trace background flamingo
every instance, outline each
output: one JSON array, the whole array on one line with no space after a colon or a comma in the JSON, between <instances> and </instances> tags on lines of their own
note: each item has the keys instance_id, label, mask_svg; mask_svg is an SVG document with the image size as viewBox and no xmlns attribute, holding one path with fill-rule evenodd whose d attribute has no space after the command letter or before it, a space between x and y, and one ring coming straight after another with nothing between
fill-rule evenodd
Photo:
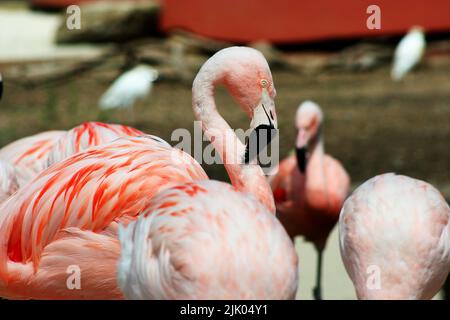
<instances>
[{"instance_id":1,"label":"background flamingo","mask_svg":"<svg viewBox=\"0 0 450 320\"><path fill-rule=\"evenodd\" d=\"M438 190L426 182L404 176L389 173L377 176L367 181L355 190L353 194L345 202L339 221L341 255L348 273L353 281L359 299L431 299L441 288L450 270L450 208Z\"/></svg>"},{"instance_id":2,"label":"background flamingo","mask_svg":"<svg viewBox=\"0 0 450 320\"><path fill-rule=\"evenodd\" d=\"M233 252L238 257L246 256L246 260L237 259L238 264L230 266L230 273L223 276L231 285L233 279L241 279L238 273L248 274L242 268L256 270L253 275L277 280L264 282L268 287L256 286L257 278L246 278L243 291L238 291L237 297L257 297L286 298L295 296L297 281L297 258L292 244L270 213L274 211L273 197L260 167L253 164L242 164L246 148L220 116L214 104L213 91L216 84L224 83L246 112L253 118L252 125L256 130L260 125L274 125L276 118L273 100L275 92L269 67L263 56L254 49L234 47L219 52L205 63L194 82L193 91L193 106L196 116L203 122L203 126L225 163L237 195L236 206L248 212L233 211L225 216L223 206L230 201L221 183L216 182L182 185L187 182L208 179L199 165L188 154L147 137L121 138L111 143L88 149L53 165L6 201L0 208L0 252L0 296L15 298L122 298L116 283L116 266L120 251L116 235L117 223L126 223L153 205L171 212L170 217L178 216L176 226L194 232L182 238L183 245L193 247L185 252L199 252L197 232L192 229L190 215L182 210L177 210L177 205L167 194L148 204L155 194L170 187L181 190L194 199L185 205L203 206L224 230L233 230L227 237L218 229L208 231L217 241L213 248L221 247ZM183 265L176 265L178 273L187 272L181 281L188 281L191 270L198 272L193 289L204 290L211 274L201 274L202 262L219 266L229 263L227 254L205 261L197 261L193 255L167 255L167 251L161 249L161 264L183 260ZM68 290L66 286L67 267L72 264L78 265L82 273L82 290ZM237 289L229 285L216 294L220 297L230 297ZM172 229L157 228L158 235L177 238ZM208 201L194 196L204 188L211 196ZM226 241L233 236L237 237L239 245L227 248ZM256 237L256 241L249 241L248 249L242 244L246 237ZM156 285L139 278L141 287ZM190 292L190 297L203 297L202 292ZM246 215L242 222L248 225L242 230L240 216ZM263 260L270 259L268 263L252 265ZM122 275L127 272L122 263ZM231 221L222 221L228 215ZM173 219L166 219L169 225ZM219 281L213 285L224 284ZM251 250L255 244L257 250Z\"/></svg>"},{"instance_id":3,"label":"background flamingo","mask_svg":"<svg viewBox=\"0 0 450 320\"><path fill-rule=\"evenodd\" d=\"M323 116L319 106L311 101L306 101L299 106L295 120L297 130L296 147L296 153L281 161L276 175L270 177L270 183L274 194L277 211L277 215L291 237L304 236L307 241L312 241L318 253L316 286L313 292L315 299L321 299L321 282L322 254L329 234L339 219L339 213L350 187L350 178L341 164L335 159L324 153L323 140L321 134L321 125Z\"/></svg>"}]
</instances>

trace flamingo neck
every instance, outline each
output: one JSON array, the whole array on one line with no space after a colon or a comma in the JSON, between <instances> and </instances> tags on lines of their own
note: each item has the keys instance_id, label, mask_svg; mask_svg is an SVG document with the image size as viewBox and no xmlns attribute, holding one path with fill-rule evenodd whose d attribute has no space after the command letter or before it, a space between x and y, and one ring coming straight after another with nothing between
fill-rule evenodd
<instances>
[{"instance_id":1,"label":"flamingo neck","mask_svg":"<svg viewBox=\"0 0 450 320\"><path fill-rule=\"evenodd\" d=\"M327 184L325 170L325 165L324 161L325 159L324 146L322 138L319 138L317 142L312 146L311 154L308 161L306 172L306 184L305 188L307 197L312 196L317 197L317 194L325 195L325 199L321 199L328 202L327 189Z\"/></svg>"},{"instance_id":2,"label":"flamingo neck","mask_svg":"<svg viewBox=\"0 0 450 320\"><path fill-rule=\"evenodd\" d=\"M275 213L275 206L273 196L269 185L260 166L256 164L244 164L243 161L246 148L229 125L218 112L215 101L214 96L215 83L210 73L204 72L198 74L194 82L193 89L193 108L195 116L201 123L203 132L211 142L221 158L233 186L241 192L251 194L267 207L270 212Z\"/></svg>"}]
</instances>

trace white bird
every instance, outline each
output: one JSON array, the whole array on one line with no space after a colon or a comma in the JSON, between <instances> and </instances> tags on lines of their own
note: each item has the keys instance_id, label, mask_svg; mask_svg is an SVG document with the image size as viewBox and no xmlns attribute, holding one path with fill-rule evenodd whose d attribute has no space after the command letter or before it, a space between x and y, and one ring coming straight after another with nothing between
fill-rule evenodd
<instances>
[{"instance_id":1,"label":"white bird","mask_svg":"<svg viewBox=\"0 0 450 320\"><path fill-rule=\"evenodd\" d=\"M408 33L407 35L403 37L396 48L394 55L394 59L392 68L391 72L391 76L393 80L397 81L401 79L412 69L419 63L425 51L426 43L425 36L422 27L413 27Z\"/></svg>"},{"instance_id":2,"label":"white bird","mask_svg":"<svg viewBox=\"0 0 450 320\"><path fill-rule=\"evenodd\" d=\"M149 95L153 86L153 82L158 78L158 71L155 69L147 65L139 65L119 76L102 96L99 102L100 109L131 108L132 108L135 103L138 99L142 99Z\"/></svg>"}]
</instances>

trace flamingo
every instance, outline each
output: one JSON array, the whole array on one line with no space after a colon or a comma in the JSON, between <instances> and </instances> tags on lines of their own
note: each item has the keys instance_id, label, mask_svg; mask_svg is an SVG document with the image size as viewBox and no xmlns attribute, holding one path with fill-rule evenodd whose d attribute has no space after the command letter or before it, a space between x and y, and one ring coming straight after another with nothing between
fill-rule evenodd
<instances>
[{"instance_id":1,"label":"flamingo","mask_svg":"<svg viewBox=\"0 0 450 320\"><path fill-rule=\"evenodd\" d=\"M120 137L127 136L131 137L145 135L143 132L128 126L98 122L86 122L67 131L48 131L14 141L0 150L0 159L8 161L15 166L18 176L19 186L23 186L48 167L66 158L71 155L84 150L90 147L110 142ZM154 139L160 139L153 136Z\"/></svg>"},{"instance_id":2,"label":"flamingo","mask_svg":"<svg viewBox=\"0 0 450 320\"><path fill-rule=\"evenodd\" d=\"M412 27L408 34L402 38L395 50L393 64L391 72L391 76L393 80L397 81L401 79L412 69L419 63L423 56L425 51L426 43L425 36L422 27Z\"/></svg>"},{"instance_id":3,"label":"flamingo","mask_svg":"<svg viewBox=\"0 0 450 320\"><path fill-rule=\"evenodd\" d=\"M127 71L117 78L104 94L102 96L99 102L100 109L132 108L138 99L142 99L150 94L153 86L153 82L158 78L158 71L150 66L146 65L139 65Z\"/></svg>"},{"instance_id":4,"label":"flamingo","mask_svg":"<svg viewBox=\"0 0 450 320\"><path fill-rule=\"evenodd\" d=\"M430 299L440 290L450 270L450 208L438 190L426 182L405 176L389 173L377 176L367 181L355 190L345 202L339 220L340 246L341 254L345 267L354 285L359 299Z\"/></svg>"},{"instance_id":5,"label":"flamingo","mask_svg":"<svg viewBox=\"0 0 450 320\"><path fill-rule=\"evenodd\" d=\"M86 122L69 130L61 137L58 140L49 151L47 157L46 168L65 159L66 158L76 153L87 149L91 147L109 143L121 137L128 137L143 136L146 134L132 127L116 124L111 124L100 122ZM151 141L157 140L158 143L166 143L165 141L155 136L151 136Z\"/></svg>"},{"instance_id":6,"label":"flamingo","mask_svg":"<svg viewBox=\"0 0 450 320\"><path fill-rule=\"evenodd\" d=\"M321 127L323 116L321 109L317 104L311 101L305 101L298 107L295 120L297 130L296 147L296 153L281 161L277 173L269 177L276 203L277 215L291 238L301 235L314 244L318 255L317 263L316 284L313 292L315 299L321 299L321 283L322 255L328 236L338 220L340 210L345 199L349 192L350 184L349 176L340 162L325 153L321 132Z\"/></svg>"},{"instance_id":7,"label":"flamingo","mask_svg":"<svg viewBox=\"0 0 450 320\"><path fill-rule=\"evenodd\" d=\"M17 172L20 173L19 184L21 186L25 184L41 172L47 167L47 158L49 153L57 142L65 133L65 131L46 131L14 141L0 149L0 159L6 161L15 166Z\"/></svg>"},{"instance_id":8,"label":"flamingo","mask_svg":"<svg viewBox=\"0 0 450 320\"><path fill-rule=\"evenodd\" d=\"M251 118L251 126L255 131L262 126L276 126L275 91L269 67L262 54L253 49L242 47L231 47L218 52L203 65L193 84L193 107L196 117L202 121L204 130L223 160L233 186L217 181L209 181L201 166L186 153L146 136L120 138L110 143L86 149L52 165L0 206L0 296L11 298L27 298L42 299L59 298L110 299L127 297L158 298L294 298L297 286L297 258L294 246L274 215L275 208L272 194L261 168L256 164L244 162L246 147L237 137L216 109L213 93L216 85L223 84ZM80 270L81 290L70 290L67 286L67 269L74 265ZM120 242L117 233L120 222L126 225L120 229ZM138 268L138 263L150 268ZM223 271L218 279L218 270Z\"/></svg>"}]
</instances>

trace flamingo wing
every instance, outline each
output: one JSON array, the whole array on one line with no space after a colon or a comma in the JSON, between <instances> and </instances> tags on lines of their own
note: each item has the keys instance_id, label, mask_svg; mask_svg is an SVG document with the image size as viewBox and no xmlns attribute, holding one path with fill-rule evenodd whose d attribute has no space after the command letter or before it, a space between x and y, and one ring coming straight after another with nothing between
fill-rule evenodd
<instances>
[{"instance_id":1,"label":"flamingo wing","mask_svg":"<svg viewBox=\"0 0 450 320\"><path fill-rule=\"evenodd\" d=\"M129 220L137 216L144 207L146 202L162 189L177 183L207 178L202 168L188 155L177 149L173 149L162 143L155 145L155 141L148 137L121 138L109 144L89 149L84 152L78 153L42 172L37 178L6 201L2 206L0 212L0 257L0 278L7 281L8 275L7 261L25 263L31 262L36 270L43 251L56 237L61 230L73 227L98 233L111 231L107 229L122 219Z\"/></svg>"},{"instance_id":2,"label":"flamingo wing","mask_svg":"<svg viewBox=\"0 0 450 320\"><path fill-rule=\"evenodd\" d=\"M17 178L18 175L15 168L6 161L0 160L0 203L1 203L11 196L19 187L19 184Z\"/></svg>"},{"instance_id":3,"label":"flamingo wing","mask_svg":"<svg viewBox=\"0 0 450 320\"><path fill-rule=\"evenodd\" d=\"M65 133L65 131L48 131L17 140L0 149L0 158L14 165L20 171L22 179L18 183L24 183L31 179L42 171L46 166L48 153L57 142Z\"/></svg>"},{"instance_id":4,"label":"flamingo wing","mask_svg":"<svg viewBox=\"0 0 450 320\"><path fill-rule=\"evenodd\" d=\"M49 152L48 156L47 167L59 162L76 153L91 147L100 145L111 142L118 138L128 136L132 137L145 135L144 133L134 128L128 126L113 124L109 124L98 122L86 122L69 130L62 136Z\"/></svg>"}]
</instances>

